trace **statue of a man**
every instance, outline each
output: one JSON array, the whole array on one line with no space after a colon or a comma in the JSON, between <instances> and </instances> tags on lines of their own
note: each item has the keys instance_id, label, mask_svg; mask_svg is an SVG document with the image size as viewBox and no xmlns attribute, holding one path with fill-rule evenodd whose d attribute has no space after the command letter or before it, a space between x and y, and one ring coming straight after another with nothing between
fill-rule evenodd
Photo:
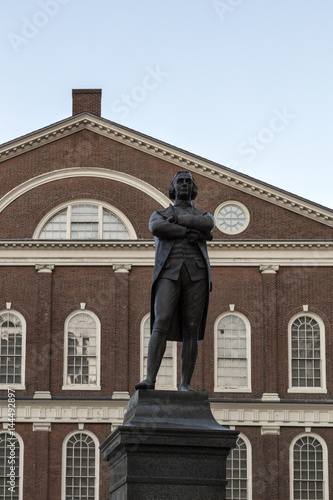
<instances>
[{"instance_id":1,"label":"statue of a man","mask_svg":"<svg viewBox=\"0 0 333 500\"><path fill-rule=\"evenodd\" d=\"M151 299L151 327L152 331L148 347L147 378L136 385L136 389L154 389L156 378L166 347L167 340L182 341L181 360L181 378L180 391L192 391L190 384L198 353L198 340L203 339L207 314L209 293L211 289L210 267L206 244L206 240L212 239L211 232L216 224L211 213L197 210L191 201L196 198L198 190L191 173L185 169L176 173L169 189L169 198L176 201L166 209L153 212L149 222L149 230L155 236L156 250Z\"/></svg>"}]
</instances>

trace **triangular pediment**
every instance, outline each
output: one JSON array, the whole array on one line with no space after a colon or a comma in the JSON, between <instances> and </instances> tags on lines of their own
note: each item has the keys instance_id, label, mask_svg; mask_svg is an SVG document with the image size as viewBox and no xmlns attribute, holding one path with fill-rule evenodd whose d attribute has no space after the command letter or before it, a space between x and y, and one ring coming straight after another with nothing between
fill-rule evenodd
<instances>
[{"instance_id":1,"label":"triangular pediment","mask_svg":"<svg viewBox=\"0 0 333 500\"><path fill-rule=\"evenodd\" d=\"M0 146L0 163L9 159L63 138L83 130L88 130L121 143L145 153L160 158L181 168L185 168L197 175L202 175L222 184L264 200L268 202L322 223L333 228L333 210L327 208L265 183L251 177L178 148L90 113L84 112L61 121L1 145Z\"/></svg>"}]
</instances>

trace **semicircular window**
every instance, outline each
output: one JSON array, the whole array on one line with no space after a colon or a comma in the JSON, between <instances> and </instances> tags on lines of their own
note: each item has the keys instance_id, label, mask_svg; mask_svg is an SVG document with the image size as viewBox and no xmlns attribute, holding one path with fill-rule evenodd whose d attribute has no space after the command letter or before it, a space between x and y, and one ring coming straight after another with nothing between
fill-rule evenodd
<instances>
[{"instance_id":1,"label":"semicircular window","mask_svg":"<svg viewBox=\"0 0 333 500\"><path fill-rule=\"evenodd\" d=\"M112 240L122 240L131 238L129 230L119 216L100 204L88 203L76 203L60 209L51 215L42 226L41 230L37 232L37 238L42 239L56 239L93 240L97 239Z\"/></svg>"}]
</instances>

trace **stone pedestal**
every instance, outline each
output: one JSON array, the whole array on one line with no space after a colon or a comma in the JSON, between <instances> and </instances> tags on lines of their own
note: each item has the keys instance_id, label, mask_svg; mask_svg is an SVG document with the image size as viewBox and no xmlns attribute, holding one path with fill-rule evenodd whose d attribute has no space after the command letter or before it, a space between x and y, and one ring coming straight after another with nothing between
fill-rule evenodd
<instances>
[{"instance_id":1,"label":"stone pedestal","mask_svg":"<svg viewBox=\"0 0 333 500\"><path fill-rule=\"evenodd\" d=\"M217 423L211 412L207 394L200 392L189 392L138 390L129 401L123 425L117 428L101 445L103 459L108 462L111 475L109 500L221 500L225 499L226 473L226 460L230 451L235 445L238 433L225 428Z\"/></svg>"}]
</instances>

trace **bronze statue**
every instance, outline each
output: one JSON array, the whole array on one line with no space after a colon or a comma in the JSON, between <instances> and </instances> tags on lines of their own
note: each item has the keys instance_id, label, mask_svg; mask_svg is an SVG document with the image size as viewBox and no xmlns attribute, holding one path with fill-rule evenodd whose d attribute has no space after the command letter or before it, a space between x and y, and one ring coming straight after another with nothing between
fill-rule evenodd
<instances>
[{"instance_id":1,"label":"bronze statue","mask_svg":"<svg viewBox=\"0 0 333 500\"><path fill-rule=\"evenodd\" d=\"M181 360L181 378L180 391L192 391L190 384L198 353L198 340L203 339L207 314L209 293L211 289L210 267L206 244L206 240L212 239L211 232L216 224L211 213L197 210L191 201L196 198L198 190L191 173L185 169L176 173L169 189L169 197L175 203L164 210L159 210L153 213L149 222L149 230L155 237L156 249L151 298L151 327L152 331L148 347L147 378L136 385L136 389L154 389L156 378L165 350L167 340L182 341Z\"/></svg>"}]
</instances>

